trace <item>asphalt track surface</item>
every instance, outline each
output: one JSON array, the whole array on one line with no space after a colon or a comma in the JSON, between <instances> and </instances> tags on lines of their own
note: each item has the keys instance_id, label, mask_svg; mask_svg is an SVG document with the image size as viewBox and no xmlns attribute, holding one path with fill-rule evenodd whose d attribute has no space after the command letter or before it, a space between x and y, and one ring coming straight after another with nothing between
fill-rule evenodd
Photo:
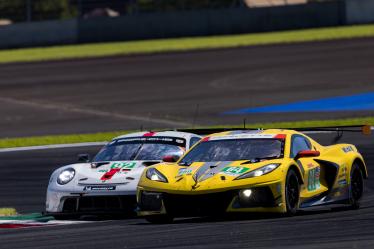
<instances>
[{"instance_id":1,"label":"asphalt track surface","mask_svg":"<svg viewBox=\"0 0 374 249\"><path fill-rule=\"evenodd\" d=\"M238 124L244 117L250 122L346 117L372 115L372 112L296 113L291 115L279 114L260 114L241 116L222 116L222 112L243 108L277 104L374 91L374 38L342 41L270 46L145 56L116 57L84 60L0 65L0 137L4 137L105 131L123 129L188 126L194 123L199 125L220 124ZM370 177L367 183L361 210L332 212L328 210L308 212L290 218L268 217L248 217L237 219L213 219L205 218L181 219L170 225L151 225L140 219L114 220L75 225L12 230L0 229L0 248L226 248L374 248L374 181ZM4 153L0 153L0 206L12 206L25 213L43 211L46 189L50 173L59 166L77 161L76 155L83 152L95 153L99 147L62 149ZM370 174L374 166L373 137L344 136L344 141L356 144L366 158ZM332 138L324 138L328 142Z\"/></svg>"},{"instance_id":2,"label":"asphalt track surface","mask_svg":"<svg viewBox=\"0 0 374 249\"><path fill-rule=\"evenodd\" d=\"M153 248L300 248L374 248L374 181L371 177L365 182L366 189L361 209L357 210L348 210L332 211L328 209L304 212L294 217L283 217L259 216L222 219L202 218L178 219L174 224L162 225L152 225L141 219L106 220L90 223L61 226L19 229L0 229L0 248ZM1 177L0 186L1 191L0 206L11 205L24 212L41 212L44 207L44 196L50 173L56 168L64 164L76 162L76 153L88 152L93 154L100 148L94 147L89 148L59 149L21 152L0 153L0 173ZM374 169L373 136L368 137L357 134L353 135L344 135L342 142L348 142L356 144L365 158L370 172ZM333 134L328 135L322 134L317 137L325 144L330 143Z\"/></svg>"},{"instance_id":3,"label":"asphalt track surface","mask_svg":"<svg viewBox=\"0 0 374 249\"><path fill-rule=\"evenodd\" d=\"M249 122L278 121L333 118L372 115L374 112L294 113L289 115L281 114L253 114L234 116L220 115L224 112L245 108L289 103L296 101L309 100L374 91L374 39L364 39L283 45L278 45L219 50L106 58L34 63L24 63L0 65L0 137L9 137L68 133L85 133L123 129L184 127L193 125L241 124L244 117Z\"/></svg>"}]
</instances>

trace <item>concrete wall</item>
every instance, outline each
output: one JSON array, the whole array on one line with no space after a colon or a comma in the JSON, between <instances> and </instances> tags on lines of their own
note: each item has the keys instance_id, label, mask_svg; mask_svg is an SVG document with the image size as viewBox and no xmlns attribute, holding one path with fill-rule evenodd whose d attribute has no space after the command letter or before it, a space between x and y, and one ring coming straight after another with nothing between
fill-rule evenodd
<instances>
[{"instance_id":1,"label":"concrete wall","mask_svg":"<svg viewBox=\"0 0 374 249\"><path fill-rule=\"evenodd\" d=\"M258 32L315 27L340 25L344 23L344 9L341 2L327 2L325 3L314 3L306 5L294 5L278 7L249 9L245 8L214 10L189 11L174 13L164 13L146 14L113 18L101 18L86 20L82 20L79 24L79 42L94 42L120 40L131 40L173 37L214 35Z\"/></svg>"},{"instance_id":2,"label":"concrete wall","mask_svg":"<svg viewBox=\"0 0 374 249\"><path fill-rule=\"evenodd\" d=\"M63 21L48 21L42 22L24 23L16 24L5 26L0 27L0 48L10 48L25 47L44 46L58 44L69 44L76 43L78 39L78 29L77 20L65 20Z\"/></svg>"},{"instance_id":3,"label":"concrete wall","mask_svg":"<svg viewBox=\"0 0 374 249\"><path fill-rule=\"evenodd\" d=\"M374 0L346 0L346 17L347 23L352 24L366 23L370 23L374 22Z\"/></svg>"},{"instance_id":4,"label":"concrete wall","mask_svg":"<svg viewBox=\"0 0 374 249\"><path fill-rule=\"evenodd\" d=\"M250 9L244 8L230 9L189 11L174 13L165 13L143 14L110 18L94 18L90 19L23 23L0 27L0 48L30 47L63 44L132 40L177 37L200 36L259 32L331 26L360 23L374 22L374 0L335 0L337 1L319 2L306 4L264 8L254 8Z\"/></svg>"}]
</instances>

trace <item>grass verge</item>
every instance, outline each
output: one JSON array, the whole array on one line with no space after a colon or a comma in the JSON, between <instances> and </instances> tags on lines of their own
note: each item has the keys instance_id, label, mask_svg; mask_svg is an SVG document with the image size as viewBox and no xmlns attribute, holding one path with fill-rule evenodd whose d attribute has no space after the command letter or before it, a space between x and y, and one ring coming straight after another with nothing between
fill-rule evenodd
<instances>
[{"instance_id":1,"label":"grass verge","mask_svg":"<svg viewBox=\"0 0 374 249\"><path fill-rule=\"evenodd\" d=\"M113 132L109 132L89 134L78 134L68 135L48 136L30 137L16 138L10 138L0 139L0 148L10 148L17 147L32 146L56 144L78 143L87 142L93 142L110 141L114 137L131 132L132 131L117 131ZM363 117L361 118L340 119L334 120L314 120L308 121L286 122L264 123L255 123L246 125L247 128L265 128L263 129L272 128L294 128L315 127L338 126L361 125L374 125L374 117ZM237 127L241 127L241 125L237 126L225 126L203 127L200 128L215 128L228 127L232 128Z\"/></svg>"},{"instance_id":2,"label":"grass verge","mask_svg":"<svg viewBox=\"0 0 374 249\"><path fill-rule=\"evenodd\" d=\"M0 217L12 216L17 215L16 209L12 208L0 208Z\"/></svg>"},{"instance_id":3,"label":"grass verge","mask_svg":"<svg viewBox=\"0 0 374 249\"><path fill-rule=\"evenodd\" d=\"M356 38L369 37L374 37L374 25L357 25L355 26L335 27L288 31L250 34L232 35L204 37L190 38L164 39L141 41L117 42L92 44L59 46L40 48L18 49L6 50L0 51L0 63L21 62L31 62L49 60L55 60L81 58L98 57L121 55L144 54L208 49L231 48L247 46L292 43Z\"/></svg>"}]
</instances>

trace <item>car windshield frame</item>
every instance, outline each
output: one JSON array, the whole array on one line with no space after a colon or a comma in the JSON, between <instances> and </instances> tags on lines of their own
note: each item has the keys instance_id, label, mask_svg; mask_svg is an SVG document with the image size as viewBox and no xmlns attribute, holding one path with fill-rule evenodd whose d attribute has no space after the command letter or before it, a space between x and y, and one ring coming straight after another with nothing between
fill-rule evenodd
<instances>
[{"instance_id":1,"label":"car windshield frame","mask_svg":"<svg viewBox=\"0 0 374 249\"><path fill-rule=\"evenodd\" d=\"M214 140L202 141L195 146L179 160L178 164L181 166L188 166L194 163L195 162L208 162L225 161L223 160L208 161L204 161L198 160L200 161L194 161L186 162L185 160L192 152L193 154L196 149L199 149L199 145L200 146L205 143L214 143L228 141L236 141L240 140L242 141L249 140L253 141L254 140L264 140L262 141L271 140L276 140L281 142L280 153L279 157L273 158L270 159L281 159L284 158L285 148L285 139L281 138L238 138L236 139L220 139ZM263 157L265 158L251 158L245 159L229 160L225 160L227 161L242 161L256 159L268 159L270 158Z\"/></svg>"},{"instance_id":2,"label":"car windshield frame","mask_svg":"<svg viewBox=\"0 0 374 249\"><path fill-rule=\"evenodd\" d=\"M163 156L167 155L167 152L158 159L144 159L139 157L143 152L145 145L151 145L149 144L158 145L168 145L173 146L176 148L182 148L178 152L183 153L186 149L187 142L185 138L164 136L154 136L150 137L132 137L115 139L102 148L95 156L92 162L96 163L100 162L113 161L161 161ZM108 153L107 151L110 149L114 150L111 152L114 154L117 146L128 145L135 145L135 147L125 154L126 157L116 159L114 155L111 155L109 160L104 160L99 156L104 153ZM125 152L124 148L121 149L123 150L116 152L121 154ZM101 157L106 157L103 154Z\"/></svg>"}]
</instances>

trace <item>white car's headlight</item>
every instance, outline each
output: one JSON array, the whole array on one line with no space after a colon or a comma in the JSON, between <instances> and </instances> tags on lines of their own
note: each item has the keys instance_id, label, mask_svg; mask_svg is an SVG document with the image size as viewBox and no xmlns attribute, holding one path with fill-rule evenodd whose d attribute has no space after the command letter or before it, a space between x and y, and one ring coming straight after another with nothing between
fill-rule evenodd
<instances>
[{"instance_id":1,"label":"white car's headlight","mask_svg":"<svg viewBox=\"0 0 374 249\"><path fill-rule=\"evenodd\" d=\"M75 170L73 168L70 168L63 170L59 175L57 179L57 183L61 185L64 185L68 183L74 178L75 174Z\"/></svg>"},{"instance_id":2,"label":"white car's headlight","mask_svg":"<svg viewBox=\"0 0 374 249\"><path fill-rule=\"evenodd\" d=\"M271 172L280 166L280 164L274 163L273 164L269 164L257 169L244 174L234 179L237 180L242 179L255 177L260 176L267 174Z\"/></svg>"},{"instance_id":3,"label":"white car's headlight","mask_svg":"<svg viewBox=\"0 0 374 249\"><path fill-rule=\"evenodd\" d=\"M166 177L160 172L157 169L153 168L149 168L146 173L146 177L151 180L156 181L163 182L167 183L168 182Z\"/></svg>"}]
</instances>

